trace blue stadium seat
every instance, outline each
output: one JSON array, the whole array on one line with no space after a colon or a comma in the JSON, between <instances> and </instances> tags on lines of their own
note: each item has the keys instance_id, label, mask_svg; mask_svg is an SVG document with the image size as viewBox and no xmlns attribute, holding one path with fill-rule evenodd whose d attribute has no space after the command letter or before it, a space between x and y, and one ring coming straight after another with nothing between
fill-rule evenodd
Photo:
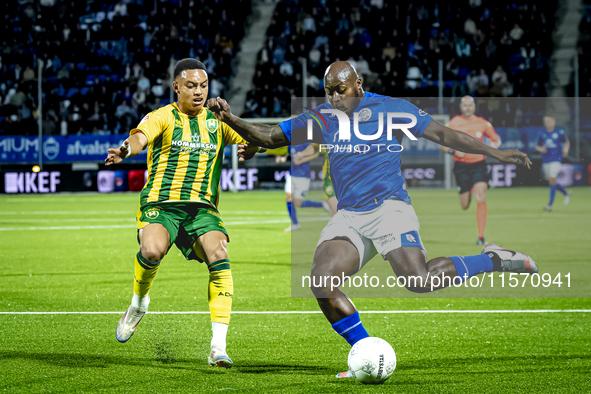
<instances>
[{"instance_id":1,"label":"blue stadium seat","mask_svg":"<svg viewBox=\"0 0 591 394\"><path fill-rule=\"evenodd\" d=\"M72 97L79 92L77 88L70 88L67 93L65 97L67 98L71 98Z\"/></svg>"}]
</instances>

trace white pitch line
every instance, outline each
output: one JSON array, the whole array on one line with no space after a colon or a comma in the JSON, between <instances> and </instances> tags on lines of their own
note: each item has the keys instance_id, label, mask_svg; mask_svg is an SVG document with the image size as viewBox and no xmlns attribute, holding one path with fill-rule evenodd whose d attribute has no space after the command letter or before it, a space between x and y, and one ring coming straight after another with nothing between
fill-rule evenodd
<instances>
[{"instance_id":1,"label":"white pitch line","mask_svg":"<svg viewBox=\"0 0 591 394\"><path fill-rule=\"evenodd\" d=\"M79 211L0 211L0 214L5 215L81 215L108 214L108 215L112 214L116 215L123 214L129 214L133 215L136 214L132 211L93 211L81 210Z\"/></svg>"},{"instance_id":2,"label":"white pitch line","mask_svg":"<svg viewBox=\"0 0 591 394\"><path fill-rule=\"evenodd\" d=\"M362 314L490 314L499 313L503 314L510 313L591 313L591 309L535 309L533 310L413 310L391 311L358 311ZM27 311L23 312L0 312L0 315L44 315L87 314L91 315L114 314L120 314L125 311L106 311L102 312L98 311L68 311L40 312ZM258 315L259 314L318 314L323 313L320 311L233 311L232 314ZM169 314L173 315L194 314L210 314L210 311L158 311L154 312L146 312L149 314Z\"/></svg>"}]
</instances>

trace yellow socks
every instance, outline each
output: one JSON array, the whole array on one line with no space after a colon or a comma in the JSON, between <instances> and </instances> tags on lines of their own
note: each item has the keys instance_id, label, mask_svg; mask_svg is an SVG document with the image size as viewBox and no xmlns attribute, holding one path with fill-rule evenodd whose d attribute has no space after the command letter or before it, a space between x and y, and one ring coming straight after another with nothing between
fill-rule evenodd
<instances>
[{"instance_id":1,"label":"yellow socks","mask_svg":"<svg viewBox=\"0 0 591 394\"><path fill-rule=\"evenodd\" d=\"M138 252L135 259L135 268L134 293L141 298L145 297L148 293L153 282L155 276L158 270L160 265L160 261L151 261L143 257L140 252Z\"/></svg>"},{"instance_id":2,"label":"yellow socks","mask_svg":"<svg viewBox=\"0 0 591 394\"><path fill-rule=\"evenodd\" d=\"M212 322L218 323L229 324L232 304L233 292L233 284L229 260L225 259L208 264L209 272L209 276L208 299Z\"/></svg>"}]
</instances>

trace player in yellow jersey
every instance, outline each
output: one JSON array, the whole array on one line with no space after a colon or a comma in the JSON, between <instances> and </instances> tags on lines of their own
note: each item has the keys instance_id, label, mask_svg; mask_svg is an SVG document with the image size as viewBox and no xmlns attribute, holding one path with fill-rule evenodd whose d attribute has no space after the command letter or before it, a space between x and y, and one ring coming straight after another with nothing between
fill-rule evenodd
<instances>
[{"instance_id":1,"label":"player in yellow jersey","mask_svg":"<svg viewBox=\"0 0 591 394\"><path fill-rule=\"evenodd\" d=\"M322 169L323 173L323 188L327 202L330 208L331 214L332 216L336 215L338 202L332 183L330 175L330 164L326 150L324 153L325 157ZM295 165L300 165L315 159L320 153L320 144L312 143L307 148L300 152L298 152L292 160Z\"/></svg>"},{"instance_id":2,"label":"player in yellow jersey","mask_svg":"<svg viewBox=\"0 0 591 394\"><path fill-rule=\"evenodd\" d=\"M226 354L226 337L230 316L233 294L233 285L227 251L228 234L217 208L220 190L220 178L224 147L233 144L246 144L245 140L226 124L217 120L204 105L208 94L208 77L204 64L194 59L183 59L175 65L173 86L179 101L149 113L130 134L122 147L108 150L106 165L117 164L126 158L138 155L143 149L148 148L148 181L141 192L137 217L138 239L141 247L135 258L135 275L134 292L131 304L118 323L116 337L121 343L129 340L148 308L150 298L148 293L161 262L173 243L177 245L187 259L193 259L206 263L209 270L209 285L208 292L213 334L208 364L228 368L232 366L232 361ZM243 156L252 157L259 147L248 147Z\"/></svg>"}]
</instances>

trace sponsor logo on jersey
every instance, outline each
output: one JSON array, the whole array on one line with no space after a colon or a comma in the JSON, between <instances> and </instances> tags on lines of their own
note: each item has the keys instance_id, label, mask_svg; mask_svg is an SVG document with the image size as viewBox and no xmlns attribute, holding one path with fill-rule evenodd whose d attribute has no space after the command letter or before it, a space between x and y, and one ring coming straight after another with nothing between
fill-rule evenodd
<instances>
[{"instance_id":1,"label":"sponsor logo on jersey","mask_svg":"<svg viewBox=\"0 0 591 394\"><path fill-rule=\"evenodd\" d=\"M214 133L217 132L219 123L217 119L209 119L205 121L206 128L210 133Z\"/></svg>"},{"instance_id":2,"label":"sponsor logo on jersey","mask_svg":"<svg viewBox=\"0 0 591 394\"><path fill-rule=\"evenodd\" d=\"M406 239L410 242L416 242L416 240L414 236L410 234L406 234Z\"/></svg>"},{"instance_id":3,"label":"sponsor logo on jersey","mask_svg":"<svg viewBox=\"0 0 591 394\"><path fill-rule=\"evenodd\" d=\"M420 108L418 112L420 116L425 116L429 114L427 113L421 109Z\"/></svg>"}]
</instances>

